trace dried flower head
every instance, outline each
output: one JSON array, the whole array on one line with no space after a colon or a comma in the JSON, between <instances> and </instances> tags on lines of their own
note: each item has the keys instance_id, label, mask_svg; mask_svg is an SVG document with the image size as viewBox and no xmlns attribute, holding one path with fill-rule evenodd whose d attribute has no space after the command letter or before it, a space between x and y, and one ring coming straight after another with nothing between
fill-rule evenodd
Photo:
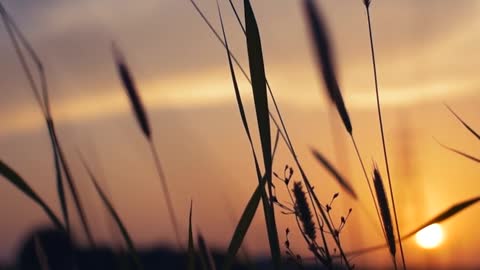
<instances>
[{"instance_id":1,"label":"dried flower head","mask_svg":"<svg viewBox=\"0 0 480 270\"><path fill-rule=\"evenodd\" d=\"M304 232L310 239L314 240L316 237L316 232L312 214L311 210L306 198L306 194L304 190L301 182L295 182L292 190L294 195L295 201L295 212L298 217L302 223Z\"/></svg>"}]
</instances>

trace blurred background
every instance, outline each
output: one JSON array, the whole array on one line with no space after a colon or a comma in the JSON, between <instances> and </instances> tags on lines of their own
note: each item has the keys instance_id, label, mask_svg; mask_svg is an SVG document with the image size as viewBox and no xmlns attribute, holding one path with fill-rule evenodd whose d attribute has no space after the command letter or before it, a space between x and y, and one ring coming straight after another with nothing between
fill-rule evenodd
<instances>
[{"instance_id":1,"label":"blurred background","mask_svg":"<svg viewBox=\"0 0 480 270\"><path fill-rule=\"evenodd\" d=\"M194 206L193 227L203 234L213 248L226 249L240 214L257 184L253 161L237 108L225 52L188 0L146 0L142 1L80 0L4 0L4 4L42 58L50 84L53 116L73 171L97 241L116 246L122 245L121 237L112 227L111 222L78 159L77 148L85 155L122 217L137 244L146 248L159 244L174 247L175 241L148 145L139 129L117 75L111 52L111 42L115 41L123 52L134 75L153 127L154 139L165 169L183 235L186 242L190 199ZM401 229L406 233L453 204L478 195L480 169L478 165L439 146L434 139L479 157L480 145L443 105L448 104L473 128L479 129L480 80L478 74L480 67L480 2L473 0L407 0L399 2L373 0L371 7L382 108ZM298 153L323 202L329 202L332 194L341 191L333 209L338 218L354 208L341 237L347 250L355 250L384 242L353 146L336 113L331 113L315 61L300 1L253 0L253 5L261 33L267 75ZM60 213L55 184L54 167L48 135L41 113L31 93L4 27L0 27L0 123L0 158L14 168ZM360 150L369 169L375 161L386 177L377 114L365 9L361 0L319 1L332 37L340 83ZM477 231L479 209L475 207L443 223L444 241L434 249L423 249L412 238L404 243L407 262L413 265L433 267L480 267L477 251L480 241ZM6 181L0 181L0 263L13 262L24 236L38 225L49 222L42 211ZM221 2L230 47L244 67L248 67L245 39L227 0ZM351 200L314 159L310 152L311 146L325 154L352 183L360 198L360 202ZM244 244L253 256L269 255L263 215L260 208ZM293 217L277 212L280 242L285 241L284 229L291 228L290 240L295 251L308 256ZM352 262L361 266L389 264L390 260L386 249L354 258ZM237 73L252 130L257 133L250 85ZM216 29L221 29L214 0L197 0L198 4ZM286 164L294 165L284 144L280 143L273 169L281 175ZM280 201L288 202L285 187L278 181L277 192ZM79 241L85 241L79 222L75 217L74 230ZM233 1L243 15L242 1Z\"/></svg>"}]
</instances>

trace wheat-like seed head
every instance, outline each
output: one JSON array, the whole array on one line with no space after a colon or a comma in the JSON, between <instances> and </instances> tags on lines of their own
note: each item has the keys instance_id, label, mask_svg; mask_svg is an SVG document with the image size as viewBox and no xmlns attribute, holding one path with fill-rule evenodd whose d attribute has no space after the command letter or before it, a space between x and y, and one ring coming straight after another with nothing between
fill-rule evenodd
<instances>
[{"instance_id":1,"label":"wheat-like seed head","mask_svg":"<svg viewBox=\"0 0 480 270\"><path fill-rule=\"evenodd\" d=\"M396 249L396 245L393 226L388 201L381 176L377 168L375 166L373 175L373 179L377 200L379 206L383 224L385 230L387 241L391 255L395 257Z\"/></svg>"},{"instance_id":2,"label":"wheat-like seed head","mask_svg":"<svg viewBox=\"0 0 480 270\"><path fill-rule=\"evenodd\" d=\"M304 233L313 241L316 237L315 224L313 220L313 216L306 198L306 194L304 190L301 182L295 182L292 190L294 195L295 201L295 212L298 217L303 225Z\"/></svg>"}]
</instances>

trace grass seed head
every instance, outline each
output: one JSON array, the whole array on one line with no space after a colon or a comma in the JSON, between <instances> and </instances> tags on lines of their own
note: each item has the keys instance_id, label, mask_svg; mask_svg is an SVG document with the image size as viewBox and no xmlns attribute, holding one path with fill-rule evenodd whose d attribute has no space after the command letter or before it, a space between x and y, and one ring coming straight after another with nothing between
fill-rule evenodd
<instances>
[{"instance_id":1,"label":"grass seed head","mask_svg":"<svg viewBox=\"0 0 480 270\"><path fill-rule=\"evenodd\" d=\"M295 211L303 226L304 232L311 240L315 240L316 236L315 224L313 220L313 216L309 205L306 198L306 194L301 183L302 182L295 182L292 190L294 195L295 201Z\"/></svg>"},{"instance_id":2,"label":"grass seed head","mask_svg":"<svg viewBox=\"0 0 480 270\"><path fill-rule=\"evenodd\" d=\"M393 226L388 201L381 176L377 168L375 167L373 175L373 180L376 194L378 203L380 210L382 220L386 235L387 241L391 255L395 257L396 250L396 246Z\"/></svg>"}]
</instances>

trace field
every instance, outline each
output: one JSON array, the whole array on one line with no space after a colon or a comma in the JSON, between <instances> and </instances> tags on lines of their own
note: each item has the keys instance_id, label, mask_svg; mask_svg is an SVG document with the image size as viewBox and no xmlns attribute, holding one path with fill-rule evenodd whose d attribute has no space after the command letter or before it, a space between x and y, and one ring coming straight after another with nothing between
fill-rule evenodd
<instances>
[{"instance_id":1,"label":"field","mask_svg":"<svg viewBox=\"0 0 480 270\"><path fill-rule=\"evenodd\" d=\"M364 0L342 2L302 0L280 3L269 1L149 1L119 5L110 1L77 3L52 1L47 3L0 1L3 30L0 41L2 98L1 102L0 161L1 231L0 260L6 269L391 269L476 269L480 264L475 254L480 238L476 232L479 170L478 66L480 55L476 50L480 37L473 29L480 24L477 3L467 0L454 3L433 1L396 3Z\"/></svg>"}]
</instances>

